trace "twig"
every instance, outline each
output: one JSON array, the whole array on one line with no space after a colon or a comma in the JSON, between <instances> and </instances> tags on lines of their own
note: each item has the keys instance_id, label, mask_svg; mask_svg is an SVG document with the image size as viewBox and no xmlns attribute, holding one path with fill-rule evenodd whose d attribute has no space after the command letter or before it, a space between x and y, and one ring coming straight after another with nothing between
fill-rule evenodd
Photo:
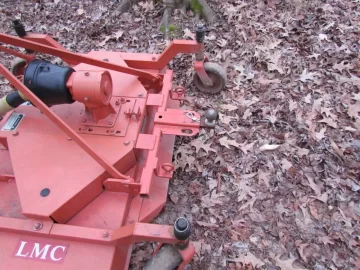
<instances>
[{"instance_id":1,"label":"twig","mask_svg":"<svg viewBox=\"0 0 360 270\"><path fill-rule=\"evenodd\" d=\"M217 173L217 194L220 193L221 189L221 174L219 173Z\"/></svg>"}]
</instances>

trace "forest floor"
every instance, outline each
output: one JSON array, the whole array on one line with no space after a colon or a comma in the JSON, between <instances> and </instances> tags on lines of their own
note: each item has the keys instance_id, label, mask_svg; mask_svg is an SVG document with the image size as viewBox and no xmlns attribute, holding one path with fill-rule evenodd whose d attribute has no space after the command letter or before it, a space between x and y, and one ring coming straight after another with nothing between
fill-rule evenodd
<instances>
[{"instance_id":1,"label":"forest floor","mask_svg":"<svg viewBox=\"0 0 360 270\"><path fill-rule=\"evenodd\" d=\"M171 225L178 216L186 215L192 223L193 232L191 238L194 242L196 254L191 264L191 269L360 269L360 162L360 64L359 57L360 41L360 1L340 0L293 0L251 1L229 0L208 0L219 18L217 23L209 27L206 36L206 50L210 61L217 62L227 69L228 81L226 90L214 96L207 96L197 91L191 81L193 74L192 55L180 55L170 64L175 73L175 82L186 87L189 100L182 106L202 113L207 107L220 110L220 122L214 131L201 131L196 137L177 138L174 159L177 170L169 188L169 199L163 212L154 222ZM166 45L159 27L162 5L144 1L133 7L129 12L116 17L109 16L117 5L116 1L95 1L47 0L38 5L31 1L17 1L3 0L0 4L0 32L15 34L10 26L13 18L20 18L28 31L50 34L66 48L78 52L97 50L160 53ZM194 17L190 11L185 19L175 10L170 38L193 39ZM155 244L138 244L134 248L130 269L141 269L154 250ZM11 58L0 53L0 61L9 66ZM0 91L7 91L8 84L0 78Z\"/></svg>"}]
</instances>

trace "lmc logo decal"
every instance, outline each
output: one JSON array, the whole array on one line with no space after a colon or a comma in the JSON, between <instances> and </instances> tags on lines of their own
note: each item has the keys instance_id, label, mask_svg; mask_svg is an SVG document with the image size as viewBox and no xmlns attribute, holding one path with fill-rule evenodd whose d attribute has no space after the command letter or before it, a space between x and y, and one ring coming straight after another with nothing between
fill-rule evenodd
<instances>
[{"instance_id":1,"label":"lmc logo decal","mask_svg":"<svg viewBox=\"0 0 360 270\"><path fill-rule=\"evenodd\" d=\"M36 260L41 261L45 261L57 263L62 263L65 259L69 246L70 245L64 245L56 243L51 243L43 242L28 240L19 240L19 241L14 253L14 256L20 258Z\"/></svg>"}]
</instances>

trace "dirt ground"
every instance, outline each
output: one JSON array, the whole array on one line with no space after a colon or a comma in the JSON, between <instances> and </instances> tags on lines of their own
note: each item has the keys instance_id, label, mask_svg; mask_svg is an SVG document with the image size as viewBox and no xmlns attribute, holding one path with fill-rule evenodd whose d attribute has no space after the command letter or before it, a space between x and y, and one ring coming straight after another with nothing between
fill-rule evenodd
<instances>
[{"instance_id":1,"label":"dirt ground","mask_svg":"<svg viewBox=\"0 0 360 270\"><path fill-rule=\"evenodd\" d=\"M192 223L193 233L191 237L197 250L190 269L360 269L360 199L359 194L360 128L360 63L359 58L360 0L267 0L242 1L238 0L208 0L218 16L218 22L208 27L206 35L206 48L209 59L222 65L227 69L228 82L225 90L218 95L209 96L199 93L191 82L193 73L192 56L180 55L170 64L176 73L175 82L187 88L188 98L183 107L202 112L209 107L220 111L220 122L214 131L202 131L194 138L177 138L174 160L177 170L170 187L168 202L163 212L154 222L171 225L178 216L186 215ZM0 31L13 34L11 19L20 18L29 31L50 34L68 49L79 52L101 49L134 52L161 52L166 45L159 27L162 5L144 1L132 8L128 13L113 17L111 13L118 1L94 1L46 0L37 5L35 1L18 1L2 0L0 4ZM175 10L171 38L193 39L194 16L190 11L184 19ZM139 244L134 249L130 269L141 269L154 250L154 244ZM0 61L9 66L11 58L0 53ZM5 92L8 88L6 82L0 78L0 91Z\"/></svg>"}]
</instances>

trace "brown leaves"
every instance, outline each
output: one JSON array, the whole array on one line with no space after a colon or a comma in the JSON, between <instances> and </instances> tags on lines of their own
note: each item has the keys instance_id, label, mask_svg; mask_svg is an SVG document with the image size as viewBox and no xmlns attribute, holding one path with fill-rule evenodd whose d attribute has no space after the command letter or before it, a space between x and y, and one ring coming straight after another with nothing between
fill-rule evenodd
<instances>
[{"instance_id":1,"label":"brown leaves","mask_svg":"<svg viewBox=\"0 0 360 270\"><path fill-rule=\"evenodd\" d=\"M228 136L225 136L219 139L219 143L223 146L224 146L229 149L230 149L230 146L233 146L238 148L241 145L237 143L236 140L231 140L226 137Z\"/></svg>"},{"instance_id":2,"label":"brown leaves","mask_svg":"<svg viewBox=\"0 0 360 270\"><path fill-rule=\"evenodd\" d=\"M285 270L291 270L302 269L300 268L294 267L293 264L296 259L297 258L291 258L283 260L280 259L281 255L281 254L274 258L276 262L276 266L280 267L280 269Z\"/></svg>"},{"instance_id":3,"label":"brown leaves","mask_svg":"<svg viewBox=\"0 0 360 270\"><path fill-rule=\"evenodd\" d=\"M313 176L309 174L305 174L306 177L309 183L309 185L313 190L317 196L321 196L321 193L322 185L318 184L315 183Z\"/></svg>"},{"instance_id":4,"label":"brown leaves","mask_svg":"<svg viewBox=\"0 0 360 270\"><path fill-rule=\"evenodd\" d=\"M337 123L331 118L325 118L317 122L321 123L325 123L329 126L336 129L337 127Z\"/></svg>"},{"instance_id":5,"label":"brown leaves","mask_svg":"<svg viewBox=\"0 0 360 270\"><path fill-rule=\"evenodd\" d=\"M250 252L247 252L245 255L241 254L240 254L238 258L227 258L227 261L230 262L236 262L246 264L251 264L256 267L261 267L266 264L262 261L263 260L257 258L255 255Z\"/></svg>"},{"instance_id":6,"label":"brown leaves","mask_svg":"<svg viewBox=\"0 0 360 270\"><path fill-rule=\"evenodd\" d=\"M201 138L199 138L192 141L191 141L190 145L196 148L196 153L197 153L202 149L207 153L209 153L209 151L216 153L217 151L209 146L213 145L212 144L211 140L208 144L205 144L205 141L201 140Z\"/></svg>"},{"instance_id":7,"label":"brown leaves","mask_svg":"<svg viewBox=\"0 0 360 270\"><path fill-rule=\"evenodd\" d=\"M312 81L314 80L314 76L318 75L317 74L317 72L308 72L307 68L306 70L305 68L300 76L299 80L303 82L305 82L309 80Z\"/></svg>"}]
</instances>

